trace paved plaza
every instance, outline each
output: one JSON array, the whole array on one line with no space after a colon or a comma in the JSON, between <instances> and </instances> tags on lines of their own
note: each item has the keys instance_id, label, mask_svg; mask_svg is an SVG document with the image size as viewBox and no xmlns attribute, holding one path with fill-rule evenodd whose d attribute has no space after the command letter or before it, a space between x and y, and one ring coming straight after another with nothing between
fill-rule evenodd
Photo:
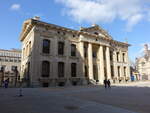
<instances>
[{"instance_id":1,"label":"paved plaza","mask_svg":"<svg viewBox=\"0 0 150 113\"><path fill-rule=\"evenodd\" d=\"M7 88L9 89L0 88L0 113L150 113L150 82L135 82L137 83L132 83L117 85L114 86L110 89L105 90L102 86L83 86L69 87L37 88L22 88L23 96L19 98L19 88Z\"/></svg>"}]
</instances>

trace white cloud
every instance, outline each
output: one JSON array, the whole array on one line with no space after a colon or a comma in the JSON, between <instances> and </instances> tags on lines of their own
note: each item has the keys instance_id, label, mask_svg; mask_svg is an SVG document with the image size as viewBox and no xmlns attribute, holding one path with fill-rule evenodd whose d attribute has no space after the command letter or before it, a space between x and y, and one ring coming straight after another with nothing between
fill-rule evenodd
<instances>
[{"instance_id":1,"label":"white cloud","mask_svg":"<svg viewBox=\"0 0 150 113\"><path fill-rule=\"evenodd\" d=\"M146 12L144 6L145 8L146 3L150 2L150 1L144 2L141 0L54 0L58 3L61 3L65 5L65 13L70 16L73 17L74 20L78 22L84 22L84 21L92 23L101 22L111 22L115 20L115 19L119 19L123 21L126 21L127 25L127 29L130 30L132 29L134 25L135 25L140 21L142 20L144 16L147 12L147 9Z\"/></svg>"},{"instance_id":2,"label":"white cloud","mask_svg":"<svg viewBox=\"0 0 150 113\"><path fill-rule=\"evenodd\" d=\"M131 31L134 25L135 25L142 20L143 16L144 15L138 14L136 15L130 17L132 18L129 19L126 27L127 31Z\"/></svg>"},{"instance_id":3,"label":"white cloud","mask_svg":"<svg viewBox=\"0 0 150 113\"><path fill-rule=\"evenodd\" d=\"M12 10L16 11L20 9L21 7L21 5L19 4L12 4L10 8Z\"/></svg>"}]
</instances>

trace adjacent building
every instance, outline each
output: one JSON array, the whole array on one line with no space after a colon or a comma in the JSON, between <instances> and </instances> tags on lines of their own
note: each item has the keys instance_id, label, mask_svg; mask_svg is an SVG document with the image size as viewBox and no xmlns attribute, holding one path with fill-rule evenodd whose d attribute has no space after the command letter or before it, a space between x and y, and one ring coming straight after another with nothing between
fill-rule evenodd
<instances>
[{"instance_id":1,"label":"adjacent building","mask_svg":"<svg viewBox=\"0 0 150 113\"><path fill-rule=\"evenodd\" d=\"M136 68L138 71L139 75L139 79L142 80L150 80L150 51L148 47L148 44L145 44L144 47L144 54L140 57L136 58Z\"/></svg>"},{"instance_id":2,"label":"adjacent building","mask_svg":"<svg viewBox=\"0 0 150 113\"><path fill-rule=\"evenodd\" d=\"M128 50L129 44L122 42L117 41L112 38L104 29L97 25L93 25L88 28L82 28L79 30L75 30L48 23L42 21L37 17L33 19L29 19L24 22L23 27L20 38L20 40L22 43L22 47L21 78L26 81L28 85L33 87L40 86L46 87L51 86L78 85L90 84L90 83L94 84L98 83L99 84L103 84L103 79L109 79L113 82L120 82L129 81L130 77L130 69L128 55Z\"/></svg>"},{"instance_id":3,"label":"adjacent building","mask_svg":"<svg viewBox=\"0 0 150 113\"><path fill-rule=\"evenodd\" d=\"M9 81L11 85L15 84L15 83L19 77L20 75L19 76L20 72L21 58L21 50L14 49L10 50L6 50L0 49L0 83L1 85L4 80L9 79ZM17 74L16 72L17 70Z\"/></svg>"}]
</instances>

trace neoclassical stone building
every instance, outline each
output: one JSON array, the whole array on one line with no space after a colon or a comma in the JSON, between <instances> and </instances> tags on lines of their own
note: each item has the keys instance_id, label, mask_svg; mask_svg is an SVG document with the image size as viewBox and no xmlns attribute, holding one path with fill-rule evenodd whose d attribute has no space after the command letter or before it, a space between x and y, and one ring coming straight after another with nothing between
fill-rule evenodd
<instances>
[{"instance_id":1,"label":"neoclassical stone building","mask_svg":"<svg viewBox=\"0 0 150 113\"><path fill-rule=\"evenodd\" d=\"M21 50L14 49L10 50L8 50L0 49L0 85L2 85L3 81L7 79L9 79L9 84L10 86L14 86L15 84L15 82L17 82L20 76L20 72L21 58ZM16 72L17 70L17 74Z\"/></svg>"},{"instance_id":2,"label":"neoclassical stone building","mask_svg":"<svg viewBox=\"0 0 150 113\"><path fill-rule=\"evenodd\" d=\"M20 40L22 43L22 53L21 72L21 76L24 80L28 81L28 85L35 86L42 86L44 87L62 85L80 85L92 83L93 84L98 83L103 84L103 80L106 78L111 80L115 82L120 81L126 81L130 79L130 72L128 56L128 48L129 44L121 42L115 41L107 32L97 25L93 25L88 28L82 28L79 30L75 30L55 25L40 21L37 17L33 19L29 19L24 22L23 27L20 38Z\"/></svg>"},{"instance_id":3,"label":"neoclassical stone building","mask_svg":"<svg viewBox=\"0 0 150 113\"><path fill-rule=\"evenodd\" d=\"M140 76L139 77L140 80L150 80L150 51L147 44L145 44L144 47L144 55L143 55L140 57L136 58L136 69L137 69Z\"/></svg>"}]
</instances>

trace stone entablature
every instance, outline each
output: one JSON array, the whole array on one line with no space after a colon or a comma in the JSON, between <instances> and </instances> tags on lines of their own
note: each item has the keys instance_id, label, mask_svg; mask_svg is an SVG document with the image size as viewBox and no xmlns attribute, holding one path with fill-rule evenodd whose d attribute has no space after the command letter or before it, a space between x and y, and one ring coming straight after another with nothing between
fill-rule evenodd
<instances>
[{"instance_id":1,"label":"stone entablature","mask_svg":"<svg viewBox=\"0 0 150 113\"><path fill-rule=\"evenodd\" d=\"M111 36L105 31L97 25L90 28L83 28L79 31L70 29L55 25L46 23L38 20L30 19L24 22L23 29L21 34L20 39L22 43L22 61L21 66L22 78L26 77L30 77L29 84L35 86L40 86L45 83L53 85L62 85L63 83L67 85L71 84L73 85L78 84L82 84L93 83L97 81L102 85L104 78L117 81L121 79L122 81L130 77L130 73L128 55L128 48L129 44L113 40ZM42 69L42 61L50 61L50 73L49 71L50 77L46 78L41 77ZM43 40L46 40L50 42L50 50L49 54L43 53ZM64 77L59 79L58 65L59 62L63 62L64 68ZM59 55L58 52L59 46L58 42L62 42L64 47L64 51L63 55ZM76 67L75 69L76 77L72 77L71 73L73 73L70 65L75 65ZM76 55L71 57L72 46L71 45L75 45Z\"/></svg>"}]
</instances>

